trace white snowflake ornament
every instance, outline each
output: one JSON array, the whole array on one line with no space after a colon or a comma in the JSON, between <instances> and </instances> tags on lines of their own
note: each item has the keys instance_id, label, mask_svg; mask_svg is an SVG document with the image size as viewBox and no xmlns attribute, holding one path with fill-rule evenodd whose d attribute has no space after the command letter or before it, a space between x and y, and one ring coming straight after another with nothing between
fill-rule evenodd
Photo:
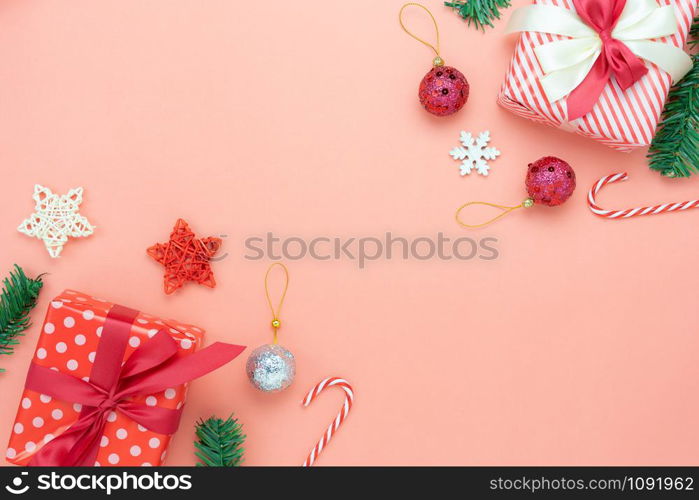
<instances>
[{"instance_id":1,"label":"white snowflake ornament","mask_svg":"<svg viewBox=\"0 0 699 500\"><path fill-rule=\"evenodd\" d=\"M460 168L460 173L462 176L467 175L475 168L478 174L485 176L489 173L490 167L487 160L493 160L500 155L500 151L493 147L487 147L490 140L490 131L482 131L475 140L471 134L461 130L460 139L462 146L458 146L452 149L449 153L454 160L462 161Z\"/></svg>"},{"instance_id":2,"label":"white snowflake ornament","mask_svg":"<svg viewBox=\"0 0 699 500\"><path fill-rule=\"evenodd\" d=\"M53 258L59 257L64 244L68 241L68 237L86 237L94 233L94 228L85 217L77 213L82 200L83 187L69 190L68 194L60 195L54 194L50 189L37 184L34 188L35 212L20 224L17 230L29 236L43 240L49 255Z\"/></svg>"}]
</instances>

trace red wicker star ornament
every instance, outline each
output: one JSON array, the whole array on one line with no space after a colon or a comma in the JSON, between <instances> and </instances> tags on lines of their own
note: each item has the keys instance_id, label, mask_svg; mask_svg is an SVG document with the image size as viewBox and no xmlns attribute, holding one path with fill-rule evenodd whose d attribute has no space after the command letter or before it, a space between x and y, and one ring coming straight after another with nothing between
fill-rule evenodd
<instances>
[{"instance_id":1,"label":"red wicker star ornament","mask_svg":"<svg viewBox=\"0 0 699 500\"><path fill-rule=\"evenodd\" d=\"M147 249L147 254L157 261L165 266L164 285L165 294L171 294L181 287L185 282L192 281L211 288L215 287L215 280L210 265L210 261L220 248L223 242L220 238L212 237L197 239L185 220L178 219L167 243L158 243Z\"/></svg>"}]
</instances>

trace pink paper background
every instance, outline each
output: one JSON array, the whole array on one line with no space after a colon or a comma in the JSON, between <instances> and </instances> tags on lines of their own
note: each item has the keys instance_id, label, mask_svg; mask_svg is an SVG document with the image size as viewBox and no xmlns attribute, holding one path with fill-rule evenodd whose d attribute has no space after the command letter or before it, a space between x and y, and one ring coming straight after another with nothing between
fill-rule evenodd
<instances>
[{"instance_id":1,"label":"pink paper background","mask_svg":"<svg viewBox=\"0 0 699 500\"><path fill-rule=\"evenodd\" d=\"M246 381L243 358L192 384L182 423L165 464L192 464L193 424L198 417L234 412L246 426L246 464L300 464L340 405L340 390L323 394L308 410L300 407L305 391L325 376L341 375L356 387L356 406L317 464L697 464L699 460L699 377L696 292L697 212L625 221L604 221L592 216L585 205L586 190L600 176L629 169L631 181L605 189L599 203L615 208L695 198L699 190L699 178L673 182L647 170L643 151L623 155L584 138L530 123L499 108L495 99L517 37L504 37L504 20L484 34L469 28L438 1L428 1L440 24L444 59L465 73L471 84L470 102L451 118L432 118L417 105L417 84L431 65L432 53L400 31L396 16L402 1L307 2L155 1L5 1L0 4L0 158L2 177L0 269L4 275L16 261L31 274L49 272L32 327L14 355L2 358L0 444L6 442L48 299L67 287L206 328L208 341L225 340L254 347L272 338L262 284L268 261L245 261L244 239L271 231L281 236L401 236L496 237L500 258L494 261L375 261L362 270L350 261L289 261L292 280L282 319L281 342L297 355L298 377L291 389L279 395L258 394ZM562 156L576 168L579 189L563 207L519 212L481 232L465 232L453 223L454 208L471 199L515 204L524 197L525 164L547 154ZM189 286L170 297L162 293L162 269L144 254L148 245L165 240L177 217L185 217L200 236L225 234L225 259L214 264L217 289ZM86 189L82 212L98 228L91 238L67 243L61 259L51 261L42 243L16 232L16 226L31 213L34 182L61 192L80 184ZM458 164L447 155L462 131L490 130L501 155L488 178L458 176ZM415 10L406 19L415 30L429 36L430 22Z\"/></svg>"}]
</instances>

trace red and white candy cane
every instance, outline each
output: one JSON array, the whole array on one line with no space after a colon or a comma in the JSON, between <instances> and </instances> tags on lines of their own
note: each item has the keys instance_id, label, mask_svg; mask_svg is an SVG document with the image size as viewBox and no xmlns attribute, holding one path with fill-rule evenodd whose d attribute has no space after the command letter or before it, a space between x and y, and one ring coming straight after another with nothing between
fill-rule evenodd
<instances>
[{"instance_id":1,"label":"red and white candy cane","mask_svg":"<svg viewBox=\"0 0 699 500\"><path fill-rule=\"evenodd\" d=\"M699 208L699 200L693 200L675 203L667 203L659 205L621 210L610 210L601 208L597 203L595 197L604 186L620 181L624 181L628 179L628 174L626 172L609 175L600 179L593 185L588 194L588 204L591 211L595 214L601 217L612 219L628 218L637 216L652 215L656 215L666 212L681 211L694 208Z\"/></svg>"},{"instance_id":2,"label":"red and white candy cane","mask_svg":"<svg viewBox=\"0 0 699 500\"><path fill-rule=\"evenodd\" d=\"M354 396L352 387L346 380L336 377L331 377L323 380L309 391L303 402L303 406L306 407L325 389L329 387L336 386L342 388L345 393L345 400L343 406L337 416L327 429L321 438L311 451L303 464L304 467L312 466L314 462L343 422L347 416L352 406Z\"/></svg>"}]
</instances>

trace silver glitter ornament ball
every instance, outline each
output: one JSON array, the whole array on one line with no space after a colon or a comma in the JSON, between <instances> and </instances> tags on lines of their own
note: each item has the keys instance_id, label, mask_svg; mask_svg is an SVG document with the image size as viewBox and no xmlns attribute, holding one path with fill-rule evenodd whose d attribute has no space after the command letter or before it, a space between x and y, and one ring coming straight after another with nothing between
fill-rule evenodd
<instances>
[{"instance_id":1,"label":"silver glitter ornament ball","mask_svg":"<svg viewBox=\"0 0 699 500\"><path fill-rule=\"evenodd\" d=\"M255 349L248 358L246 365L246 371L249 378L254 387L264 392L278 392L284 390L292 384L295 376L295 360L293 354L282 346L275 344L265 344Z\"/></svg>"}]
</instances>

